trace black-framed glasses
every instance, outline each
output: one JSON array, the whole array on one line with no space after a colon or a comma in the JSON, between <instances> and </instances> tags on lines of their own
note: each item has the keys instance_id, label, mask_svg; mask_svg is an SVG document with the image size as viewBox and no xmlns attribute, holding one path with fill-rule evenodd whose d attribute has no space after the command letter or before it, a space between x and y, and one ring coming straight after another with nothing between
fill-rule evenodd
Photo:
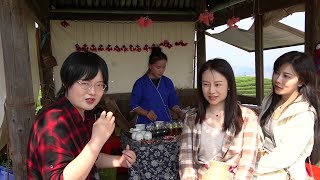
<instances>
[{"instance_id":1,"label":"black-framed glasses","mask_svg":"<svg viewBox=\"0 0 320 180\"><path fill-rule=\"evenodd\" d=\"M77 82L82 89L87 90L91 90L91 89L93 86L95 90L98 91L104 91L107 87L107 85L101 82L99 82L93 85L91 83L78 81Z\"/></svg>"}]
</instances>

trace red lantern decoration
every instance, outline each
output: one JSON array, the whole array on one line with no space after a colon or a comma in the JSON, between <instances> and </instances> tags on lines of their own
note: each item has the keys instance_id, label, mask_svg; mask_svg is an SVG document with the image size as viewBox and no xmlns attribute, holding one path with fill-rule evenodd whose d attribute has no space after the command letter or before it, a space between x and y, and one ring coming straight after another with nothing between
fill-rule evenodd
<instances>
[{"instance_id":1,"label":"red lantern decoration","mask_svg":"<svg viewBox=\"0 0 320 180\"><path fill-rule=\"evenodd\" d=\"M142 15L137 21L138 25L143 28L144 28L148 27L152 25L152 20L147 16L143 17Z\"/></svg>"},{"instance_id":2,"label":"red lantern decoration","mask_svg":"<svg viewBox=\"0 0 320 180\"><path fill-rule=\"evenodd\" d=\"M238 26L235 24L240 21L240 18L238 17L233 17L229 19L228 18L227 25L230 27L234 27L232 28L238 29Z\"/></svg>"},{"instance_id":3,"label":"red lantern decoration","mask_svg":"<svg viewBox=\"0 0 320 180\"><path fill-rule=\"evenodd\" d=\"M200 14L198 20L196 21L199 21L201 23L206 24L204 25L211 26L209 25L213 22L214 18L213 12L208 12L206 9L205 12Z\"/></svg>"}]
</instances>

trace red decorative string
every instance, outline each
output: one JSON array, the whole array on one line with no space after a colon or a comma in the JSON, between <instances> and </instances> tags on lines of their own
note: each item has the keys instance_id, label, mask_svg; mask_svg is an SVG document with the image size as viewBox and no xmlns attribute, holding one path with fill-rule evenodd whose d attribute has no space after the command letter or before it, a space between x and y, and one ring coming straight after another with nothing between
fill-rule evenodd
<instances>
[{"instance_id":1,"label":"red decorative string","mask_svg":"<svg viewBox=\"0 0 320 180\"><path fill-rule=\"evenodd\" d=\"M181 47L189 45L187 44L189 43L185 43L183 40L177 41L173 44L170 43L169 40L165 40L159 44L152 43L154 44L150 45L146 44L141 48L139 44L135 46L131 44L127 47L126 45L118 46L120 45L115 45L114 47L110 44L109 44L104 48L105 47L101 44L100 44L97 46L93 44L92 44L89 48L87 44L83 44L82 48L78 43L76 44L75 45L76 51L85 51L98 52L105 51L112 52L110 51L121 52L129 52L127 51L134 52L138 52L145 51L147 52L154 47L156 47L160 46L165 47L169 49L173 47L174 46L178 47L181 46Z\"/></svg>"}]
</instances>

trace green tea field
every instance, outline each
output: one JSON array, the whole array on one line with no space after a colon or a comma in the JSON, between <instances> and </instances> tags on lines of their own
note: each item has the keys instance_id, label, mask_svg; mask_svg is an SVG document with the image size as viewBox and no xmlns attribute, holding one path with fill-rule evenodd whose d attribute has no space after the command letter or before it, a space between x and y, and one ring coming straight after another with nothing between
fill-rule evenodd
<instances>
[{"instance_id":1,"label":"green tea field","mask_svg":"<svg viewBox=\"0 0 320 180\"><path fill-rule=\"evenodd\" d=\"M237 91L239 95L242 95L255 97L256 96L255 87L256 89L255 77L251 76L237 76L236 79ZM265 95L269 92L271 91L271 79L264 78L264 93Z\"/></svg>"}]
</instances>

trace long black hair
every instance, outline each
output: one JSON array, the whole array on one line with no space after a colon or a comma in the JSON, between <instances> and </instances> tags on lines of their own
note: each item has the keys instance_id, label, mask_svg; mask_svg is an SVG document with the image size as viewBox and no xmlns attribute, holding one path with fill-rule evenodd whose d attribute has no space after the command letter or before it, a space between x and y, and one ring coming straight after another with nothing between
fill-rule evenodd
<instances>
[{"instance_id":1,"label":"long black hair","mask_svg":"<svg viewBox=\"0 0 320 180\"><path fill-rule=\"evenodd\" d=\"M197 90L198 88L199 104L199 115L195 123L201 123L205 120L206 114L206 110L209 105L209 102L205 98L203 94L202 83L202 76L204 72L208 70L212 71L216 71L223 75L227 80L229 90L228 91L227 96L225 100L225 108L224 106L225 115L223 129L225 131L234 127L237 135L241 131L243 123L242 112L238 103L236 85L234 73L231 66L227 61L223 59L215 58L216 59L209 60L201 66L200 70L198 74L198 85Z\"/></svg>"},{"instance_id":2,"label":"long black hair","mask_svg":"<svg viewBox=\"0 0 320 180\"><path fill-rule=\"evenodd\" d=\"M97 54L90 52L72 52L66 59L62 65L60 72L60 75L62 86L58 92L57 95L58 98L65 96L65 95L68 91L68 90L74 83L82 78L85 78L82 80L89 80L93 79L98 73L100 69L103 79L104 84L107 84L107 88L104 90L107 91L108 87L108 69L106 62L99 56Z\"/></svg>"},{"instance_id":3,"label":"long black hair","mask_svg":"<svg viewBox=\"0 0 320 180\"><path fill-rule=\"evenodd\" d=\"M318 91L317 93L318 87L318 79L315 68L312 58L305 53L300 52L296 51L292 51L282 55L276 60L274 64L273 73L277 72L284 64L290 64L293 68L297 75L300 83L302 83L302 86L298 88L299 94L301 94L305 100L309 102L310 106L314 107L316 111L315 122L314 131L315 129L315 143L311 157L315 157L319 156L320 139L316 137L320 137L319 118L319 104ZM281 100L281 96L276 94L272 88L271 97L271 103L270 105L261 117L260 121L260 125L263 127L274 111L277 103Z\"/></svg>"}]
</instances>

